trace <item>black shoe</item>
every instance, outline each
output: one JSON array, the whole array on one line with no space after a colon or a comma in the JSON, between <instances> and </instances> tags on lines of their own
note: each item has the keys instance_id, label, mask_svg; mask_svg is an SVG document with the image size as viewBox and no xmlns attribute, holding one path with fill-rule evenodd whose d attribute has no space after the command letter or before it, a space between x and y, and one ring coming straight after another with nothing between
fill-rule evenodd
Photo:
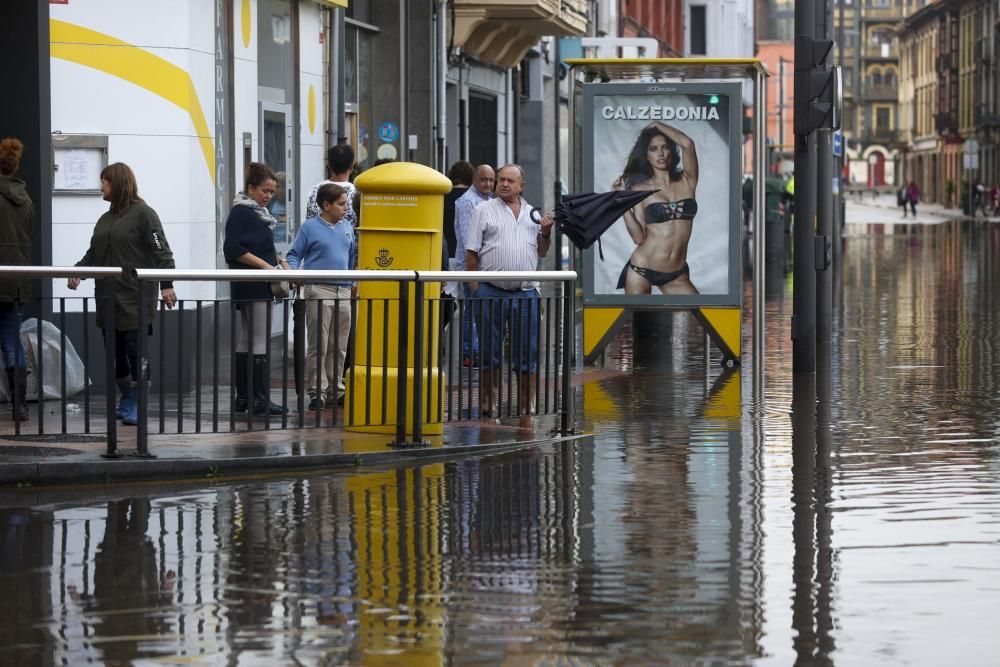
<instances>
[{"instance_id":1,"label":"black shoe","mask_svg":"<svg viewBox=\"0 0 1000 667\"><path fill-rule=\"evenodd\" d=\"M325 401L320 397L316 397L311 400L308 406L308 410L321 410L325 408Z\"/></svg>"},{"instance_id":2,"label":"black shoe","mask_svg":"<svg viewBox=\"0 0 1000 667\"><path fill-rule=\"evenodd\" d=\"M264 415L265 413L273 416L280 416L287 413L287 409L282 406L270 401L259 401L255 400L254 403L253 414L256 416ZM264 408L266 404L268 407Z\"/></svg>"},{"instance_id":3,"label":"black shoe","mask_svg":"<svg viewBox=\"0 0 1000 667\"><path fill-rule=\"evenodd\" d=\"M27 368L22 368L18 371L13 367L7 367L6 374L12 408L12 420L19 421L26 421L29 417L26 399L27 389ZM18 400L15 404L15 382Z\"/></svg>"}]
</instances>

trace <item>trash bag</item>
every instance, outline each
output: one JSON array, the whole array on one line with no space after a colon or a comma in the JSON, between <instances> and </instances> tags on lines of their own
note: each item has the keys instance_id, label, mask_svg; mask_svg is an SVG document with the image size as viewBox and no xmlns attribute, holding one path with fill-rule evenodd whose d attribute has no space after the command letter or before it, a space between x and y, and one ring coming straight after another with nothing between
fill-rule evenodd
<instances>
[{"instance_id":1,"label":"trash bag","mask_svg":"<svg viewBox=\"0 0 1000 667\"><path fill-rule=\"evenodd\" d=\"M59 399L61 395L62 379L62 365L61 332L53 323L42 320L42 351L43 369L42 385L45 399ZM38 349L37 318L30 318L22 323L20 331L21 341L24 348L29 373L26 394L26 401L37 401L39 380L37 370ZM66 386L67 398L81 392L88 382L84 366L71 341L66 338ZM0 374L0 400L9 402L11 394L4 374Z\"/></svg>"}]
</instances>

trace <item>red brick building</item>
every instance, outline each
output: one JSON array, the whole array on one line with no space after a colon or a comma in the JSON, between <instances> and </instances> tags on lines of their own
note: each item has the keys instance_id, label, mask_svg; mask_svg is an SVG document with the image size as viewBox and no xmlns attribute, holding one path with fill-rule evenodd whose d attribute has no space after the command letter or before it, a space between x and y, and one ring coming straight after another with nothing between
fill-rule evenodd
<instances>
[{"instance_id":1,"label":"red brick building","mask_svg":"<svg viewBox=\"0 0 1000 667\"><path fill-rule=\"evenodd\" d=\"M648 37L657 39L660 45L659 57L678 57L683 54L684 44L684 28L683 24L684 8L684 0L618 0L619 37Z\"/></svg>"}]
</instances>

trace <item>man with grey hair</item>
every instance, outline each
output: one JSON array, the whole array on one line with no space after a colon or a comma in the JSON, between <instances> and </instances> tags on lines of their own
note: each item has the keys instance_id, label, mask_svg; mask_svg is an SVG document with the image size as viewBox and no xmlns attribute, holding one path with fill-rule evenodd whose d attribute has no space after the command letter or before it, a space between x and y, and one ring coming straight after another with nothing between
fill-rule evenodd
<instances>
[{"instance_id":1,"label":"man with grey hair","mask_svg":"<svg viewBox=\"0 0 1000 667\"><path fill-rule=\"evenodd\" d=\"M538 364L538 347L539 283L532 281L498 281L469 282L469 289L475 301L474 307L479 315L479 343L482 359L480 395L482 414L489 415L498 413L498 386L502 362L504 334L509 330L511 334L511 357L508 363L518 371L518 414L531 414L535 412L534 398ZM537 225L531 218L533 207L521 197L525 181L523 169L517 164L508 164L499 170L497 177L497 198L482 204L474 211L466 245L466 268L470 271L533 271L537 269L539 258L546 256L550 246L553 221L551 214L544 215Z\"/></svg>"},{"instance_id":2,"label":"man with grey hair","mask_svg":"<svg viewBox=\"0 0 1000 667\"><path fill-rule=\"evenodd\" d=\"M464 271L466 267L466 243L474 211L482 204L492 199L495 180L495 173L492 167L483 163L475 169L472 186L455 202L454 209L456 243L454 257L456 271ZM462 334L463 366L472 366L479 355L479 349L476 323L473 308L467 307L463 310ZM471 299L471 291L468 284L463 284L463 295L465 299Z\"/></svg>"}]
</instances>

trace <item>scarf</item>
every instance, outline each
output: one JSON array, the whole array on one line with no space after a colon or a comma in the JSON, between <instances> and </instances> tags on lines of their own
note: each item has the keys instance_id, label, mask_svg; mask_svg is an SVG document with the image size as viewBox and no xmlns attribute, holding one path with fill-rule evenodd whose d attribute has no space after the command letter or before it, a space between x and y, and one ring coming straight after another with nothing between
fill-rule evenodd
<instances>
[{"instance_id":1,"label":"scarf","mask_svg":"<svg viewBox=\"0 0 1000 667\"><path fill-rule=\"evenodd\" d=\"M252 199L245 194L241 192L234 199L233 206L245 206L251 208L265 225L272 231L275 229L277 222L268 210Z\"/></svg>"}]
</instances>

